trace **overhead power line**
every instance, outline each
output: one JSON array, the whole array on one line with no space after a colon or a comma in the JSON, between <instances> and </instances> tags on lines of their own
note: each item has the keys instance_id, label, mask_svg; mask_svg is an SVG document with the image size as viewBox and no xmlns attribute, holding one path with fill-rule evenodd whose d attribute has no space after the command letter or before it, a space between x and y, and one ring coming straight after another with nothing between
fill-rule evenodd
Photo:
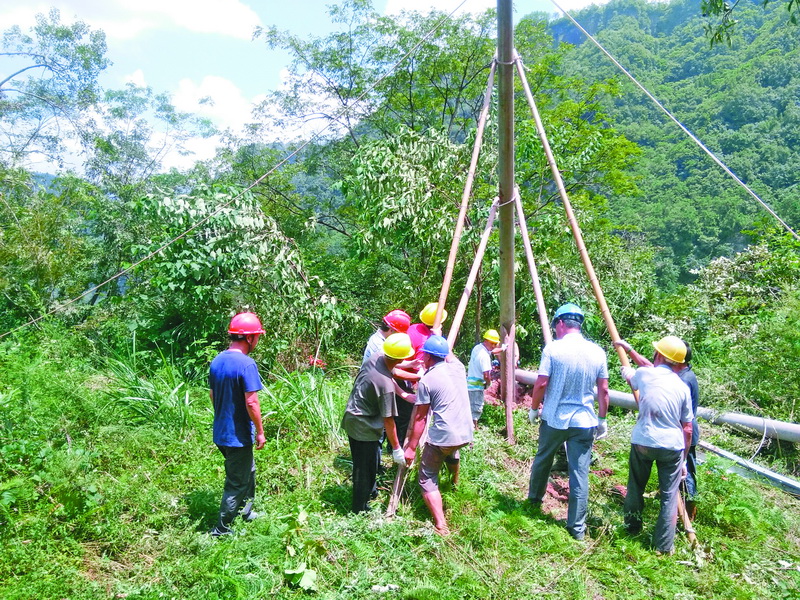
<instances>
[{"instance_id":1,"label":"overhead power line","mask_svg":"<svg viewBox=\"0 0 800 600\"><path fill-rule=\"evenodd\" d=\"M556 0L551 0L552 4L560 11L598 48L606 55L619 70L623 73L662 111L699 147L719 166L789 232L800 241L800 236L764 201L690 131L652 94L601 45L589 32L585 30L571 14L560 6Z\"/></svg>"},{"instance_id":2,"label":"overhead power line","mask_svg":"<svg viewBox=\"0 0 800 600\"><path fill-rule=\"evenodd\" d=\"M265 173L254 181L234 197L178 235L163 244L158 248L101 283L85 291L79 295L53 308L47 312L27 322L0 335L0 339L36 323L49 316L61 311L112 282L129 273L138 266L162 252L171 245L190 234L199 227L217 215L267 178L298 154L307 146L317 139L341 117L346 115L383 81L393 73L450 19L468 0L462 0L455 8L438 21L434 25L409 51L393 64L391 68L363 91L350 106L342 107L326 125Z\"/></svg>"}]
</instances>

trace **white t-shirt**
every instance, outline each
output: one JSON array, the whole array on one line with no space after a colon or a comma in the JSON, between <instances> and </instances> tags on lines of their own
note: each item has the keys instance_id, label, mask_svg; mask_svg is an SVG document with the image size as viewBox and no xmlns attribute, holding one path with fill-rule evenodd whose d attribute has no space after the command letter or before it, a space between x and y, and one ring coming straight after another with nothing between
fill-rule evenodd
<instances>
[{"instance_id":1,"label":"white t-shirt","mask_svg":"<svg viewBox=\"0 0 800 600\"><path fill-rule=\"evenodd\" d=\"M541 358L538 374L548 376L549 380L546 389L541 417L552 428L563 430L573 427L582 428L597 427L598 423L594 408L594 391L597 379L608 379L608 372L605 351L596 344L586 339L578 332L573 332L546 345Z\"/></svg>"},{"instance_id":2,"label":"white t-shirt","mask_svg":"<svg viewBox=\"0 0 800 600\"><path fill-rule=\"evenodd\" d=\"M690 423L693 418L690 391L687 385L665 364L657 367L640 367L631 379L631 387L640 392L638 418L631 435L631 443L649 447L683 451L685 446L682 423Z\"/></svg>"},{"instance_id":3,"label":"white t-shirt","mask_svg":"<svg viewBox=\"0 0 800 600\"><path fill-rule=\"evenodd\" d=\"M491 354L482 342L475 346L472 350L468 367L467 380L468 390L484 390L485 384L484 373L491 370Z\"/></svg>"}]
</instances>

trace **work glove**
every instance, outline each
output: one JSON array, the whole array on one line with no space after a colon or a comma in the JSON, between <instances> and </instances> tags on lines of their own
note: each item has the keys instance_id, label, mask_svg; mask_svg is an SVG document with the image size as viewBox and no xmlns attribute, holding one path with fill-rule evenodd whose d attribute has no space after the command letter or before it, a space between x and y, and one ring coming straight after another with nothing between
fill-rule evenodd
<instances>
[{"instance_id":1,"label":"work glove","mask_svg":"<svg viewBox=\"0 0 800 600\"><path fill-rule=\"evenodd\" d=\"M532 425L536 425L539 418L540 412L540 410L531 408L529 411L528 416L529 421Z\"/></svg>"},{"instance_id":2,"label":"work glove","mask_svg":"<svg viewBox=\"0 0 800 600\"><path fill-rule=\"evenodd\" d=\"M624 340L622 339L621 339L615 342L614 343L614 344L622 348L627 352L631 352L632 348L630 344Z\"/></svg>"},{"instance_id":3,"label":"work glove","mask_svg":"<svg viewBox=\"0 0 800 600\"><path fill-rule=\"evenodd\" d=\"M631 380L635 373L635 369L629 366L622 366L620 369L621 376L627 381Z\"/></svg>"},{"instance_id":4,"label":"work glove","mask_svg":"<svg viewBox=\"0 0 800 600\"><path fill-rule=\"evenodd\" d=\"M406 465L405 453L402 448L398 448L393 450L392 455L393 462L398 465Z\"/></svg>"},{"instance_id":5,"label":"work glove","mask_svg":"<svg viewBox=\"0 0 800 600\"><path fill-rule=\"evenodd\" d=\"M606 418L599 418L598 426L596 427L595 434L595 439L598 440L605 439L608 434L608 428Z\"/></svg>"}]
</instances>

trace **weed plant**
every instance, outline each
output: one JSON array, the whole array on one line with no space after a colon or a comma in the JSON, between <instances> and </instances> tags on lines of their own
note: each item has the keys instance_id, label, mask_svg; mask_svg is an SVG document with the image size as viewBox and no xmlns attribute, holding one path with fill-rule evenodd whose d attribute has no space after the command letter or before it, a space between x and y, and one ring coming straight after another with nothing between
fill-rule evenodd
<instances>
[{"instance_id":1,"label":"weed plant","mask_svg":"<svg viewBox=\"0 0 800 600\"><path fill-rule=\"evenodd\" d=\"M500 434L505 422L502 408L487 406L473 448L463 450L460 487L452 489L443 475L442 487L451 537L436 536L412 472L397 517L388 520L382 515L395 471L386 459L380 494L369 514L350 515L349 450L337 429L350 381L337 373L285 373L265 378L266 447L257 454L257 509L264 516L250 524L235 522L236 536L215 541L205 533L215 521L224 475L222 458L212 443L206 388L187 381L191 400L185 433L156 423L113 418L106 408L115 377L73 357L49 353L0 352L0 599L180 598L185 599L281 598L526 599L532 598L621 599L797 598L800 593L800 509L795 498L727 472L724 461L711 460L700 466L700 509L695 527L704 551L695 554L679 533L675 557L656 557L649 542L657 511L657 498L646 499L644 533L630 537L622 527L622 506L610 491L625 483L632 415L614 411L609 419L610 438L597 443L590 481L589 541L572 541L561 522L563 507L548 515L532 512L524 501L537 434L521 412L514 415L517 444L510 447Z\"/></svg>"}]
</instances>

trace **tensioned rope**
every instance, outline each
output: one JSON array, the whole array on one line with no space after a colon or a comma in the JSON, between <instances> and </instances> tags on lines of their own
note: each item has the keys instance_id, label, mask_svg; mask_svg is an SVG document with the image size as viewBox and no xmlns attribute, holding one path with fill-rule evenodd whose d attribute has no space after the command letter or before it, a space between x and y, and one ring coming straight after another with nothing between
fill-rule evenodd
<instances>
[{"instance_id":1,"label":"tensioned rope","mask_svg":"<svg viewBox=\"0 0 800 600\"><path fill-rule=\"evenodd\" d=\"M695 143L699 147L739 185L768 212L790 233L800 241L800 236L763 200L693 134L657 99L601 45L591 34L582 27L572 15L560 6L556 0L550 1L599 49L608 57L619 70L623 73L640 89L646 94L648 98L690 137Z\"/></svg>"},{"instance_id":2,"label":"tensioned rope","mask_svg":"<svg viewBox=\"0 0 800 600\"><path fill-rule=\"evenodd\" d=\"M168 247L188 235L238 200L298 154L307 146L316 140L340 118L344 116L357 105L384 80L388 77L425 42L445 24L468 0L462 0L452 11L438 21L409 51L391 66L391 68L360 94L350 106L342 107L327 124L269 170L228 201L184 231L126 268L77 296L55 307L49 311L27 322L0 335L0 339L36 323L51 315L61 311L88 295L93 293L110 283L129 273L143 263L164 251Z\"/></svg>"}]
</instances>

